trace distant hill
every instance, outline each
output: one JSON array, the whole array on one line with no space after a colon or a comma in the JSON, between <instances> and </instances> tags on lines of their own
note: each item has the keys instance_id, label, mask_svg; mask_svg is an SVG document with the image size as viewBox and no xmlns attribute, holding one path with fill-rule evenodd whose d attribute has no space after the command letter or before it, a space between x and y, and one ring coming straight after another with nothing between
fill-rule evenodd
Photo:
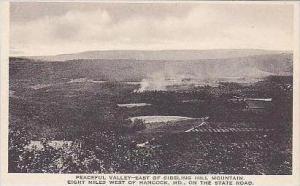
<instances>
[{"instance_id":1,"label":"distant hill","mask_svg":"<svg viewBox=\"0 0 300 186\"><path fill-rule=\"evenodd\" d=\"M159 50L155 51L139 50L123 50L93 51L89 51L77 53L69 54L65 54L49 56L33 56L28 58L32 59L50 61L63 61L81 59L111 59L115 60L120 59L149 60L166 60L170 61L179 60L188 60L211 59L218 59L233 58L253 56L260 55L265 55L285 53L287 52L275 51L247 49L219 49L217 50Z\"/></svg>"},{"instance_id":2,"label":"distant hill","mask_svg":"<svg viewBox=\"0 0 300 186\"><path fill-rule=\"evenodd\" d=\"M217 50L215 51L125 51L87 52L83 53L54 56L49 61L49 57L35 57L34 59L26 58L11 58L10 63L10 73L13 77L25 79L37 76L44 76L38 79L60 79L62 78L73 79L85 77L94 79L128 81L140 81L146 78L155 78L188 79L192 78L197 79L211 79L227 77L240 78L259 78L271 75L292 75L293 71L293 53L257 50ZM70 59L63 62L62 59ZM131 59L121 59L126 57ZM37 71L40 75L36 75Z\"/></svg>"}]
</instances>

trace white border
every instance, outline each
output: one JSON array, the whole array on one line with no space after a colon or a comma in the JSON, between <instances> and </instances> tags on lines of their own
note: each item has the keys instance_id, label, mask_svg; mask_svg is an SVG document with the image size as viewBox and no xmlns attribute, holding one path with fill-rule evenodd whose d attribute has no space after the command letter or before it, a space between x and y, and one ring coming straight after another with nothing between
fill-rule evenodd
<instances>
[{"instance_id":1,"label":"white border","mask_svg":"<svg viewBox=\"0 0 300 186\"><path fill-rule=\"evenodd\" d=\"M1 45L0 56L0 73L1 79L0 83L1 89L0 106L1 110L0 114L1 128L1 176L0 185L7 186L54 186L67 185L65 180L74 179L76 174L41 174L37 173L33 174L22 174L12 173L8 174L7 161L8 163L8 157L7 153L8 149L8 63L9 41L9 2L0 2L0 37ZM279 175L258 175L260 176L252 175L246 175L244 179L252 180L255 182L255 186L300 186L300 178L299 174L300 170L300 162L299 158L300 148L299 141L300 143L300 128L299 124L300 118L299 111L300 101L299 97L300 93L299 91L300 87L300 72L299 55L300 41L299 36L300 30L299 26L300 22L300 2L281 2L277 1L269 2L265 1L261 2L239 1L216 1L210 2L200 1L188 1L184 2L180 1L159 1L161 2L153 1L119 1L99 1L102 3L193 3L228 4L291 4L295 6L294 15L294 67L293 65L294 73L294 86L293 122L293 175L287 175L283 176ZM59 2L88 2L86 1L56 1ZM41 2L54 2L52 1L38 1ZM100 2L98 1L87 1L90 2ZM23 2L21 1L12 1L15 2Z\"/></svg>"}]
</instances>

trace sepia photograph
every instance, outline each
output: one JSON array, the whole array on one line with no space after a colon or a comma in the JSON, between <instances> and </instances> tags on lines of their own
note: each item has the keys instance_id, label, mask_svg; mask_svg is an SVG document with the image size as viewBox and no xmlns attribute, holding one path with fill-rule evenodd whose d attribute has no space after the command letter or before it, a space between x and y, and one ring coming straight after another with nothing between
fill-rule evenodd
<instances>
[{"instance_id":1,"label":"sepia photograph","mask_svg":"<svg viewBox=\"0 0 300 186\"><path fill-rule=\"evenodd\" d=\"M294 5L290 4L252 3L142 2L11 2L9 9L9 107L8 130L8 173L104 174L126 174L253 175L293 175L293 101Z\"/></svg>"}]
</instances>

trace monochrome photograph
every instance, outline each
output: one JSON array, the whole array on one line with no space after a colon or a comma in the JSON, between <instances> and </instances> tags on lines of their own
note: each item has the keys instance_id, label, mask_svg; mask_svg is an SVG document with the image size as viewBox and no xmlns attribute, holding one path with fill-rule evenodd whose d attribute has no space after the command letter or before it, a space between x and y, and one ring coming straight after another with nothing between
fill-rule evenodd
<instances>
[{"instance_id":1,"label":"monochrome photograph","mask_svg":"<svg viewBox=\"0 0 300 186\"><path fill-rule=\"evenodd\" d=\"M103 174L168 174L267 175L293 175L293 100L294 6L290 4L254 3L216 3L176 2L11 2L9 9L9 99L8 134L8 173Z\"/></svg>"}]
</instances>

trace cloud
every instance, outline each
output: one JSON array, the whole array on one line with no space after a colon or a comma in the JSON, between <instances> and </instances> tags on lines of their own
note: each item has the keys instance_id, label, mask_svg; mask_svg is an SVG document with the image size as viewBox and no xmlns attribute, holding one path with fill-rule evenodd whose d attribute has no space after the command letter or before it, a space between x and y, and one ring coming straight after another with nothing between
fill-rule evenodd
<instances>
[{"instance_id":1,"label":"cloud","mask_svg":"<svg viewBox=\"0 0 300 186\"><path fill-rule=\"evenodd\" d=\"M288 5L213 5L199 4L186 9L188 11L180 16L172 13L172 8L175 10L177 6L167 8L171 13L164 13L161 17L151 16L149 14L139 14L134 10L136 6L128 4L128 6L135 12L134 16L129 15L116 19L115 13L110 9L106 9L100 6L89 11L71 8L58 15L41 16L40 18L11 22L11 34L10 41L11 45L14 49L23 51L25 55L46 55L77 52L89 50L139 49L153 50L170 49L202 49L225 48L256 48L278 50L291 50L293 41L292 34L293 12L292 6ZM19 54L12 52L12 56Z\"/></svg>"}]
</instances>

